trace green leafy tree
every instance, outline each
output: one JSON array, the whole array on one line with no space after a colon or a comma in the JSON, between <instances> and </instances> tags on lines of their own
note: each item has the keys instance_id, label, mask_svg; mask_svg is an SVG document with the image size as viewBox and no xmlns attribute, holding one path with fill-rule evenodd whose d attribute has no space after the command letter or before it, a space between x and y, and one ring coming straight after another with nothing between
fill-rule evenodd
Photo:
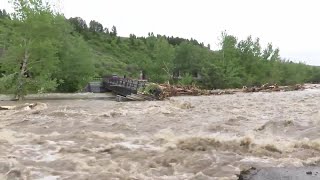
<instances>
[{"instance_id":1,"label":"green leafy tree","mask_svg":"<svg viewBox=\"0 0 320 180\"><path fill-rule=\"evenodd\" d=\"M93 21L90 21L89 25L89 29L91 32L102 33L104 30L103 25L100 23L96 21L92 20Z\"/></svg>"},{"instance_id":2,"label":"green leafy tree","mask_svg":"<svg viewBox=\"0 0 320 180\"><path fill-rule=\"evenodd\" d=\"M202 75L201 84L205 87L212 89L217 88L221 88L223 84L222 79L220 76L221 75L221 71L218 66L215 65L217 64L210 62L208 62L203 68L202 66L201 73Z\"/></svg>"},{"instance_id":3,"label":"green leafy tree","mask_svg":"<svg viewBox=\"0 0 320 180\"><path fill-rule=\"evenodd\" d=\"M313 83L320 83L320 67L313 67L311 68L310 69L310 73L308 77L309 77L309 81Z\"/></svg>"},{"instance_id":4,"label":"green leafy tree","mask_svg":"<svg viewBox=\"0 0 320 180\"><path fill-rule=\"evenodd\" d=\"M225 34L227 33L222 33L221 38L222 36L222 39L220 43L222 48L220 52L219 51L220 56L220 60L215 64L220 68L217 68L217 71L221 80L222 84L220 86L224 88L229 87L236 87L241 86L242 82L241 81L241 77L243 77L242 73L240 72L243 72L242 66L243 68L243 62L240 61L240 53L238 49L237 48L237 38L231 35Z\"/></svg>"},{"instance_id":5,"label":"green leafy tree","mask_svg":"<svg viewBox=\"0 0 320 180\"><path fill-rule=\"evenodd\" d=\"M114 26L113 26L110 33L111 36L116 37L117 35L117 28Z\"/></svg>"},{"instance_id":6,"label":"green leafy tree","mask_svg":"<svg viewBox=\"0 0 320 180\"><path fill-rule=\"evenodd\" d=\"M69 18L69 20L68 20L74 28L75 30L76 31L80 33L85 33L88 29L88 25L87 27L86 21L79 17L75 17L73 18Z\"/></svg>"},{"instance_id":7,"label":"green leafy tree","mask_svg":"<svg viewBox=\"0 0 320 180\"><path fill-rule=\"evenodd\" d=\"M0 19L9 18L10 18L10 15L7 13L5 9L1 10L0 8Z\"/></svg>"},{"instance_id":8,"label":"green leafy tree","mask_svg":"<svg viewBox=\"0 0 320 180\"><path fill-rule=\"evenodd\" d=\"M14 0L14 6L15 12L12 17L12 20L6 22L13 27L9 32L2 32L10 37L10 44L5 54L2 58L2 63L1 68L8 74L16 74L14 79L16 86L14 92L17 96L20 99L29 92L53 90L57 85L57 80L51 78L52 73L58 69L57 65L59 61L57 55L60 43L58 39L62 39L64 28L63 24L65 23L64 18L53 13L48 5L43 4L41 0L35 0L31 1L23 0Z\"/></svg>"},{"instance_id":9,"label":"green leafy tree","mask_svg":"<svg viewBox=\"0 0 320 180\"><path fill-rule=\"evenodd\" d=\"M11 19L4 20L5 26L0 24L0 35L3 35L9 39L6 43L5 51L0 58L0 71L2 75L1 81L5 81L6 87L0 89L2 93L14 93L18 99L22 99L27 93L35 93L53 91L58 87L60 91L75 91L82 88L91 76L92 78L93 70L90 49L83 40L77 33L73 31L72 27L63 16L52 12L49 5L43 4L41 0L14 0L15 12Z\"/></svg>"},{"instance_id":10,"label":"green leafy tree","mask_svg":"<svg viewBox=\"0 0 320 180\"><path fill-rule=\"evenodd\" d=\"M204 59L202 59L202 54L201 56L202 50L201 52L201 47L194 45L188 42L182 42L176 49L176 53L174 61L174 65L176 70L183 74L185 73L189 73L191 74L195 73L200 72Z\"/></svg>"},{"instance_id":11,"label":"green leafy tree","mask_svg":"<svg viewBox=\"0 0 320 180\"><path fill-rule=\"evenodd\" d=\"M163 38L160 38L155 41L153 46L154 46L153 50L151 51L152 55L152 59L150 64L147 65L147 72L149 75L150 81L155 82L159 82L161 83L172 80L173 69L174 49L167 41L167 40Z\"/></svg>"},{"instance_id":12,"label":"green leafy tree","mask_svg":"<svg viewBox=\"0 0 320 180\"><path fill-rule=\"evenodd\" d=\"M263 49L263 53L262 58L265 60L270 60L271 57L273 53L274 52L273 47L271 43L268 43L267 47L264 51Z\"/></svg>"},{"instance_id":13,"label":"green leafy tree","mask_svg":"<svg viewBox=\"0 0 320 180\"><path fill-rule=\"evenodd\" d=\"M192 85L192 84L194 80L193 81L193 76L191 74L187 73L185 74L184 75L178 82L179 84L184 85Z\"/></svg>"},{"instance_id":14,"label":"green leafy tree","mask_svg":"<svg viewBox=\"0 0 320 180\"><path fill-rule=\"evenodd\" d=\"M79 36L67 36L62 46L59 54L61 60L59 64L59 71L55 75L56 78L60 80L60 84L58 85L57 90L61 92L74 92L83 89L90 79L94 74L94 68L92 60L92 54L89 48L83 39Z\"/></svg>"}]
</instances>

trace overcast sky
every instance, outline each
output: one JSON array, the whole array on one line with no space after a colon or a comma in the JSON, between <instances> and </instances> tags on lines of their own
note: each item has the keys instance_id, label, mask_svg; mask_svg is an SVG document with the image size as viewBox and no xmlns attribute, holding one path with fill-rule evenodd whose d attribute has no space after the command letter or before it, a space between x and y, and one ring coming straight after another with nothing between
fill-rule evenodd
<instances>
[{"instance_id":1,"label":"overcast sky","mask_svg":"<svg viewBox=\"0 0 320 180\"><path fill-rule=\"evenodd\" d=\"M194 38L206 44L210 44L213 49L217 49L218 39L222 31L226 30L230 34L234 35L240 39L244 39L251 34L254 38L259 37L264 47L268 42L272 42L274 46L280 48L280 52L282 57L306 62L307 64L320 65L320 25L318 25L320 16L320 1L316 0L89 0L50 0L56 3L58 8L68 17L73 17L78 16L84 18L88 24L90 20L97 20L105 26L110 28L115 25L120 36L129 36L130 33L140 36L147 36L148 32L153 32L157 34L177 36L185 38ZM10 8L6 0L0 0L0 8Z\"/></svg>"}]
</instances>

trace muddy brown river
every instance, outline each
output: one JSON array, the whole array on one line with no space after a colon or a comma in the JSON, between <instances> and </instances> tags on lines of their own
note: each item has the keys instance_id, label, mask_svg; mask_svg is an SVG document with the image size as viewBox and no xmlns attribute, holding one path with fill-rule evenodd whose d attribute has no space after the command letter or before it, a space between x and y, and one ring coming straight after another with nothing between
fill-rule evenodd
<instances>
[{"instance_id":1,"label":"muddy brown river","mask_svg":"<svg viewBox=\"0 0 320 180\"><path fill-rule=\"evenodd\" d=\"M231 95L187 97L177 97L164 101L134 102L117 102L105 99L30 101L40 103L33 109L23 109L0 111L0 179L62 180L117 180L210 180L236 180L241 171L251 168L278 167L293 168L307 166L320 166L320 87L314 87L303 91L266 93L242 93ZM0 105L14 105L26 103L20 102L0 101Z\"/></svg>"}]
</instances>

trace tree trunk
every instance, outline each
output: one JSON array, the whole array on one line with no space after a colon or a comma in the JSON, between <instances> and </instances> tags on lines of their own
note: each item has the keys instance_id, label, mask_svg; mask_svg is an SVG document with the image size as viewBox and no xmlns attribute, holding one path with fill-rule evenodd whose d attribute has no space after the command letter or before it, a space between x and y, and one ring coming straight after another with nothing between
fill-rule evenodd
<instances>
[{"instance_id":1,"label":"tree trunk","mask_svg":"<svg viewBox=\"0 0 320 180\"><path fill-rule=\"evenodd\" d=\"M24 85L25 74L27 70L27 65L29 57L29 54L27 46L27 40L25 40L25 47L24 54L21 67L20 73L18 79L18 88L17 90L16 99L21 100L23 99L25 94L24 93L24 87L25 83Z\"/></svg>"}]
</instances>

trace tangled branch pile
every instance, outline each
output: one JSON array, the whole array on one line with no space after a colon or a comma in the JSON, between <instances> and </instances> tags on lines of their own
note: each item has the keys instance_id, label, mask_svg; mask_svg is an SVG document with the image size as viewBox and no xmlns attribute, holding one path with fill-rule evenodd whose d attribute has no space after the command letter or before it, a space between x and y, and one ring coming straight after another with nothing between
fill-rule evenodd
<instances>
[{"instance_id":1,"label":"tangled branch pile","mask_svg":"<svg viewBox=\"0 0 320 180\"><path fill-rule=\"evenodd\" d=\"M174 96L191 95L195 96L202 95L207 95L210 93L206 90L202 90L195 86L190 86L174 85L166 84L162 84L158 86L161 90L161 92L159 95L159 99L165 99L165 98Z\"/></svg>"},{"instance_id":2,"label":"tangled branch pile","mask_svg":"<svg viewBox=\"0 0 320 180\"><path fill-rule=\"evenodd\" d=\"M271 85L270 85L267 83L259 87L249 87L249 88L245 86L243 88L243 92L266 92L283 91L291 91L302 90L306 88L303 85L299 84L298 84L291 86L278 86L277 84Z\"/></svg>"},{"instance_id":3,"label":"tangled branch pile","mask_svg":"<svg viewBox=\"0 0 320 180\"><path fill-rule=\"evenodd\" d=\"M168 97L179 96L188 95L192 96L207 95L216 95L229 94L233 94L240 90L207 90L201 89L193 85L186 86L180 85L161 84L149 83L143 88L138 91L138 94L143 95L147 95L155 97L153 98L155 99L162 100Z\"/></svg>"},{"instance_id":4,"label":"tangled branch pile","mask_svg":"<svg viewBox=\"0 0 320 180\"><path fill-rule=\"evenodd\" d=\"M206 95L214 95L233 94L239 92L266 92L285 91L289 91L302 90L306 88L302 85L298 84L293 86L279 86L276 84L273 85L265 84L259 87L245 87L245 86L241 89L216 90L204 90L199 88L195 86L169 85L171 84L161 84L149 83L144 87L138 90L138 94L136 94L140 97L134 96L136 97L132 97L136 99L138 98L142 99L147 100L153 99L162 100L169 97L178 96L189 95L193 96Z\"/></svg>"}]
</instances>

